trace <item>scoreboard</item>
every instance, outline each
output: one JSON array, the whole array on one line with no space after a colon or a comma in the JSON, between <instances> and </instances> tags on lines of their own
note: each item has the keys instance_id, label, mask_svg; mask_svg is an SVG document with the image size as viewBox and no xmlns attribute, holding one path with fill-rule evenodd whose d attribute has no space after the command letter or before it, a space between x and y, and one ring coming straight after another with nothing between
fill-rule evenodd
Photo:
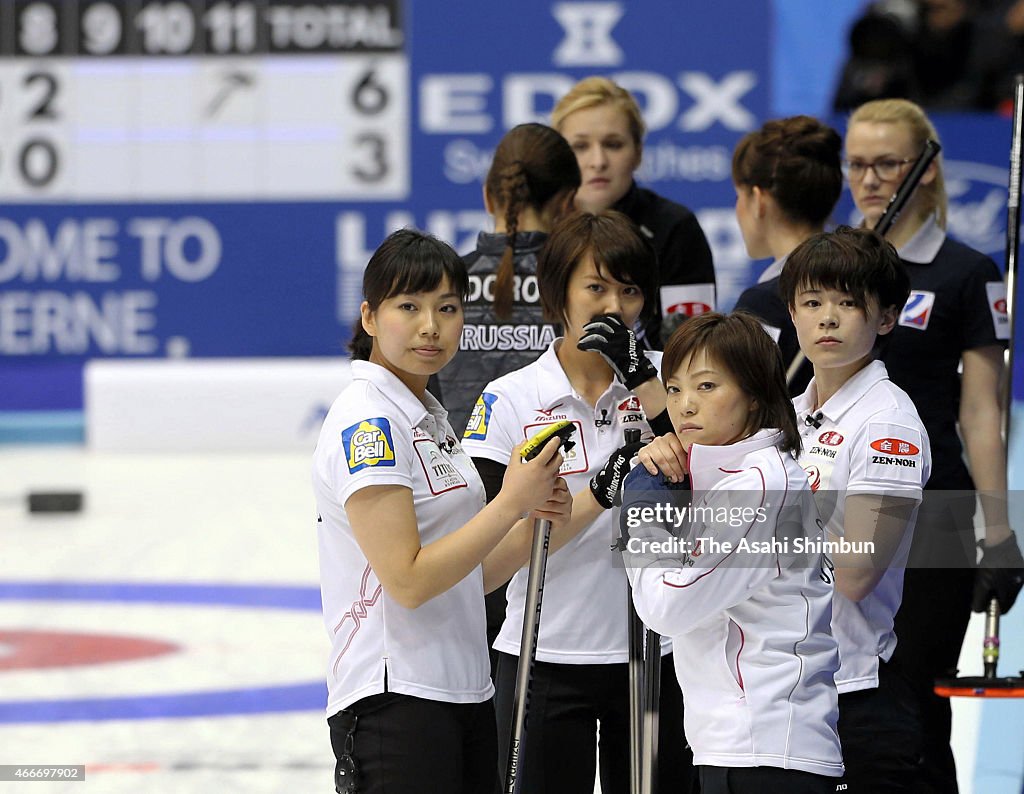
<instances>
[{"instance_id":1,"label":"scoreboard","mask_svg":"<svg viewBox=\"0 0 1024 794\"><path fill-rule=\"evenodd\" d=\"M122 0L5 0L0 6L0 199L8 202L405 200L409 194L409 66L400 0L353 2L333 0Z\"/></svg>"}]
</instances>

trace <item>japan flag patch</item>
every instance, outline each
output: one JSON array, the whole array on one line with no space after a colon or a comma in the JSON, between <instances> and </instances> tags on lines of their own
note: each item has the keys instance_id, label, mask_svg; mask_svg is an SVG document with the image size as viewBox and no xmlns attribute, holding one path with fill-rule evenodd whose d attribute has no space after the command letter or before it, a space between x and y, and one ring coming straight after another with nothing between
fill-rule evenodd
<instances>
[{"instance_id":1,"label":"japan flag patch","mask_svg":"<svg viewBox=\"0 0 1024 794\"><path fill-rule=\"evenodd\" d=\"M935 298L935 293L930 291L913 290L901 312L898 324L905 327L914 328L922 331L927 329L934 306Z\"/></svg>"}]
</instances>

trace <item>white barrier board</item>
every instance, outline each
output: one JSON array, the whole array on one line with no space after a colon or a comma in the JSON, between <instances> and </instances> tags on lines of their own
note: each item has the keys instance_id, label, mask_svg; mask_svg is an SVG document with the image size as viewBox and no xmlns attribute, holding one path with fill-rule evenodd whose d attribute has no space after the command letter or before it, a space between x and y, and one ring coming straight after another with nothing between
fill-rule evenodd
<instances>
[{"instance_id":1,"label":"white barrier board","mask_svg":"<svg viewBox=\"0 0 1024 794\"><path fill-rule=\"evenodd\" d=\"M349 383L349 360L339 358L314 358L167 360L91 360L84 370L85 435L88 448L99 451L256 451L313 450L323 419L335 397Z\"/></svg>"}]
</instances>

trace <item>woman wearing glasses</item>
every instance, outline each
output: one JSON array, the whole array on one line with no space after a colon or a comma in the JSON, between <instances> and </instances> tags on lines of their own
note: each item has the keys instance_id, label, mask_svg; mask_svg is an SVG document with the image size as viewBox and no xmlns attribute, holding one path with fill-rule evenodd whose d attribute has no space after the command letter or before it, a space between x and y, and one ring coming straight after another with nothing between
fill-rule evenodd
<instances>
[{"instance_id":1,"label":"woman wearing glasses","mask_svg":"<svg viewBox=\"0 0 1024 794\"><path fill-rule=\"evenodd\" d=\"M1003 613L1010 608L1020 588L1022 560L1007 518L1005 499L986 499L984 494L1006 495L1005 448L1002 440L998 389L1008 325L1005 307L1005 287L999 270L989 257L949 238L945 232L947 203L941 158L933 161L887 236L906 265L912 290L882 357L892 381L912 397L930 438L934 463L918 521L895 629L898 642L892 661L914 681L926 736L920 792L957 792L954 762L950 746L951 713L949 701L933 695L934 679L955 670L971 609L983 611L992 597L998 597ZM852 197L867 227L874 227L928 139L939 140L936 131L920 107L904 99L870 101L856 109L847 123L845 167ZM976 487L981 493L986 531L982 560L974 572L973 495L940 492L967 492Z\"/></svg>"},{"instance_id":2,"label":"woman wearing glasses","mask_svg":"<svg viewBox=\"0 0 1024 794\"><path fill-rule=\"evenodd\" d=\"M801 395L814 372L802 355L787 305L779 295L779 277L789 253L805 240L822 231L842 191L840 156L842 141L838 132L813 117L802 115L769 121L740 140L733 154L732 175L736 196L736 214L748 255L755 259L770 257L774 259L757 283L742 293L735 307L756 315L779 345L785 363L791 396Z\"/></svg>"}]
</instances>

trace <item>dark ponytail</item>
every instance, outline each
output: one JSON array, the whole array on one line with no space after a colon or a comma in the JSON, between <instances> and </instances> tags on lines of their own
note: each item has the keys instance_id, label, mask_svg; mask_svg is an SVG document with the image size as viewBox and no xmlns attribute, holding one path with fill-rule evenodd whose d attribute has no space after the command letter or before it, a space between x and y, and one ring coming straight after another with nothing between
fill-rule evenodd
<instances>
[{"instance_id":1,"label":"dark ponytail","mask_svg":"<svg viewBox=\"0 0 1024 794\"><path fill-rule=\"evenodd\" d=\"M517 160L510 164L501 176L502 194L506 201L505 208L505 217L507 244L496 275L494 291L494 314L500 319L507 319L511 314L514 292L514 264L515 238L518 231L518 217L523 207L530 205L530 194L523 163Z\"/></svg>"}]
</instances>

